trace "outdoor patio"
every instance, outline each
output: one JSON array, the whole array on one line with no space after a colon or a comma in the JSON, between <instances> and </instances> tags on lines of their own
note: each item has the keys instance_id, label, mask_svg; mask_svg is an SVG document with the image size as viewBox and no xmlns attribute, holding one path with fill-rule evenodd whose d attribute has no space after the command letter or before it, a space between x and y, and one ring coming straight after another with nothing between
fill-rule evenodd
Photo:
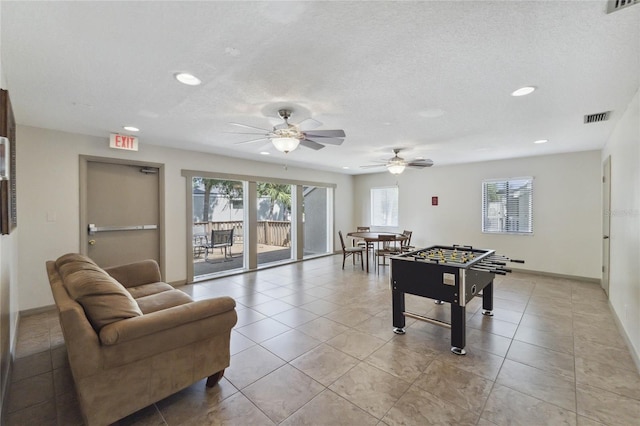
<instances>
[{"instance_id":1,"label":"outdoor patio","mask_svg":"<svg viewBox=\"0 0 640 426\"><path fill-rule=\"evenodd\" d=\"M194 252L194 276L198 276L212 274L227 271L234 269L241 269L243 266L243 244L239 243L235 243L231 248L231 258L225 256L223 250L217 249L210 251L205 262L204 252ZM258 265L263 264L280 261L291 259L291 247L274 246L262 244L258 244Z\"/></svg>"}]
</instances>

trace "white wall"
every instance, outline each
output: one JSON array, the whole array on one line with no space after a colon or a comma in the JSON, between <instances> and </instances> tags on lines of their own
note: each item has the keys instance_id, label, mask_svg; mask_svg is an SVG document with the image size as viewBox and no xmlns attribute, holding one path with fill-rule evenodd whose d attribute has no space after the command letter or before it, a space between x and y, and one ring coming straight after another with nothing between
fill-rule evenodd
<instances>
[{"instance_id":1,"label":"white wall","mask_svg":"<svg viewBox=\"0 0 640 426\"><path fill-rule=\"evenodd\" d=\"M355 178L355 224L369 225L369 192L371 187L399 185L399 230L413 230L412 245L419 246L461 244L493 249L512 258L525 260L525 264L512 266L535 271L599 279L601 264L601 184L600 151L544 156L439 167L420 170L408 170L396 177L387 172L370 175L362 175ZM481 184L483 179L516 177L533 176L533 236L482 234L481 229ZM439 206L431 206L431 196L439 196Z\"/></svg>"},{"instance_id":2,"label":"white wall","mask_svg":"<svg viewBox=\"0 0 640 426\"><path fill-rule=\"evenodd\" d=\"M45 261L55 259L66 252L79 252L79 154L163 163L165 167L166 261L166 280L170 282L186 280L186 236L187 222L185 201L186 197L186 179L180 175L182 169L283 178L336 184L335 201L338 213L335 218L335 229L351 229L353 214L352 207L353 178L350 176L290 167L286 171L280 165L257 162L201 153L149 146L144 144L144 135L140 139L140 149L138 153L108 149L108 137L101 138L30 127L20 126L17 133L18 147L18 220L21 230L18 247L18 270L20 275L19 298L19 309L24 310L53 304L45 269ZM46 221L48 215L57 217L55 222Z\"/></svg>"},{"instance_id":3,"label":"white wall","mask_svg":"<svg viewBox=\"0 0 640 426\"><path fill-rule=\"evenodd\" d=\"M640 94L637 92L608 141L602 153L602 160L611 155L611 222L610 245L611 251L609 297L612 306L635 352L636 360L640 359L640 147Z\"/></svg>"},{"instance_id":4,"label":"white wall","mask_svg":"<svg viewBox=\"0 0 640 426\"><path fill-rule=\"evenodd\" d=\"M2 406L9 386L8 381L9 366L14 351L18 312L18 286L17 261L16 257L19 228L8 235L0 235L0 416L2 416ZM0 87L4 89L9 90L2 66L2 43L0 39ZM2 7L0 2L0 17Z\"/></svg>"}]
</instances>

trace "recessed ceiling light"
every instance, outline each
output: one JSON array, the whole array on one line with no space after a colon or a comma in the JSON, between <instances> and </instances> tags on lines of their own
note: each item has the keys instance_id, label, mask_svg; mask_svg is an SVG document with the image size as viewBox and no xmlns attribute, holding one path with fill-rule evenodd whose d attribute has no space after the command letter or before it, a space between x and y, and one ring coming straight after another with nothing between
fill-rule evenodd
<instances>
[{"instance_id":1,"label":"recessed ceiling light","mask_svg":"<svg viewBox=\"0 0 640 426\"><path fill-rule=\"evenodd\" d=\"M526 86L518 89L511 93L511 96L524 96L529 94L535 91L537 87L531 86Z\"/></svg>"},{"instance_id":2,"label":"recessed ceiling light","mask_svg":"<svg viewBox=\"0 0 640 426\"><path fill-rule=\"evenodd\" d=\"M187 73L176 73L175 76L176 80L186 85L195 86L199 85L201 84L201 80L191 74Z\"/></svg>"},{"instance_id":3,"label":"recessed ceiling light","mask_svg":"<svg viewBox=\"0 0 640 426\"><path fill-rule=\"evenodd\" d=\"M140 129L136 127L130 126L124 126L123 129L129 131L134 132L138 132Z\"/></svg>"},{"instance_id":4,"label":"recessed ceiling light","mask_svg":"<svg viewBox=\"0 0 640 426\"><path fill-rule=\"evenodd\" d=\"M265 151L260 152L261 155L270 155L270 153Z\"/></svg>"},{"instance_id":5,"label":"recessed ceiling light","mask_svg":"<svg viewBox=\"0 0 640 426\"><path fill-rule=\"evenodd\" d=\"M534 144L543 144L548 142L548 140L544 139L540 139L542 140L538 140L534 141Z\"/></svg>"},{"instance_id":6,"label":"recessed ceiling light","mask_svg":"<svg viewBox=\"0 0 640 426\"><path fill-rule=\"evenodd\" d=\"M349 167L347 166L343 166L342 169L349 169Z\"/></svg>"}]
</instances>

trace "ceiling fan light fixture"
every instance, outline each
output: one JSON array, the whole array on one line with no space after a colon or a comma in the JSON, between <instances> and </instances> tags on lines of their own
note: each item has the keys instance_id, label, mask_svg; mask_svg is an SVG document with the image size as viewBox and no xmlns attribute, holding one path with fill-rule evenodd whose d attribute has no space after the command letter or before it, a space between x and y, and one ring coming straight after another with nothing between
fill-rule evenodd
<instances>
[{"instance_id":1,"label":"ceiling fan light fixture","mask_svg":"<svg viewBox=\"0 0 640 426\"><path fill-rule=\"evenodd\" d=\"M296 138L288 137L279 137L277 138L272 138L271 140L276 149L281 152L288 153L294 150L299 146L300 140Z\"/></svg>"},{"instance_id":2,"label":"ceiling fan light fixture","mask_svg":"<svg viewBox=\"0 0 640 426\"><path fill-rule=\"evenodd\" d=\"M524 96L528 95L534 92L537 88L534 86L527 86L519 88L511 93L511 96L517 97Z\"/></svg>"},{"instance_id":3,"label":"ceiling fan light fixture","mask_svg":"<svg viewBox=\"0 0 640 426\"><path fill-rule=\"evenodd\" d=\"M183 84L192 86L196 86L201 84L201 80L193 75L188 73L176 73L175 75L174 73L174 78L178 81Z\"/></svg>"},{"instance_id":4,"label":"ceiling fan light fixture","mask_svg":"<svg viewBox=\"0 0 640 426\"><path fill-rule=\"evenodd\" d=\"M388 171L392 174L396 175L401 174L404 170L406 166L402 163L392 163L387 166Z\"/></svg>"}]
</instances>

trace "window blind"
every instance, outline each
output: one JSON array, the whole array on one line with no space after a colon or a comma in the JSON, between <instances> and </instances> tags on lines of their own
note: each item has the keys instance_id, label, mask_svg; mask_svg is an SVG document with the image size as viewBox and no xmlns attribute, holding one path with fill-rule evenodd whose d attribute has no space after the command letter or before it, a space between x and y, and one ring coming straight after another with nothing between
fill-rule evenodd
<instances>
[{"instance_id":1,"label":"window blind","mask_svg":"<svg viewBox=\"0 0 640 426\"><path fill-rule=\"evenodd\" d=\"M382 188L371 188L371 226L379 226L398 227L398 187L384 187Z\"/></svg>"},{"instance_id":2,"label":"window blind","mask_svg":"<svg viewBox=\"0 0 640 426\"><path fill-rule=\"evenodd\" d=\"M514 178L485 180L482 184L482 232L491 233L532 234L533 230L532 206L533 192L533 177L520 177Z\"/></svg>"}]
</instances>

